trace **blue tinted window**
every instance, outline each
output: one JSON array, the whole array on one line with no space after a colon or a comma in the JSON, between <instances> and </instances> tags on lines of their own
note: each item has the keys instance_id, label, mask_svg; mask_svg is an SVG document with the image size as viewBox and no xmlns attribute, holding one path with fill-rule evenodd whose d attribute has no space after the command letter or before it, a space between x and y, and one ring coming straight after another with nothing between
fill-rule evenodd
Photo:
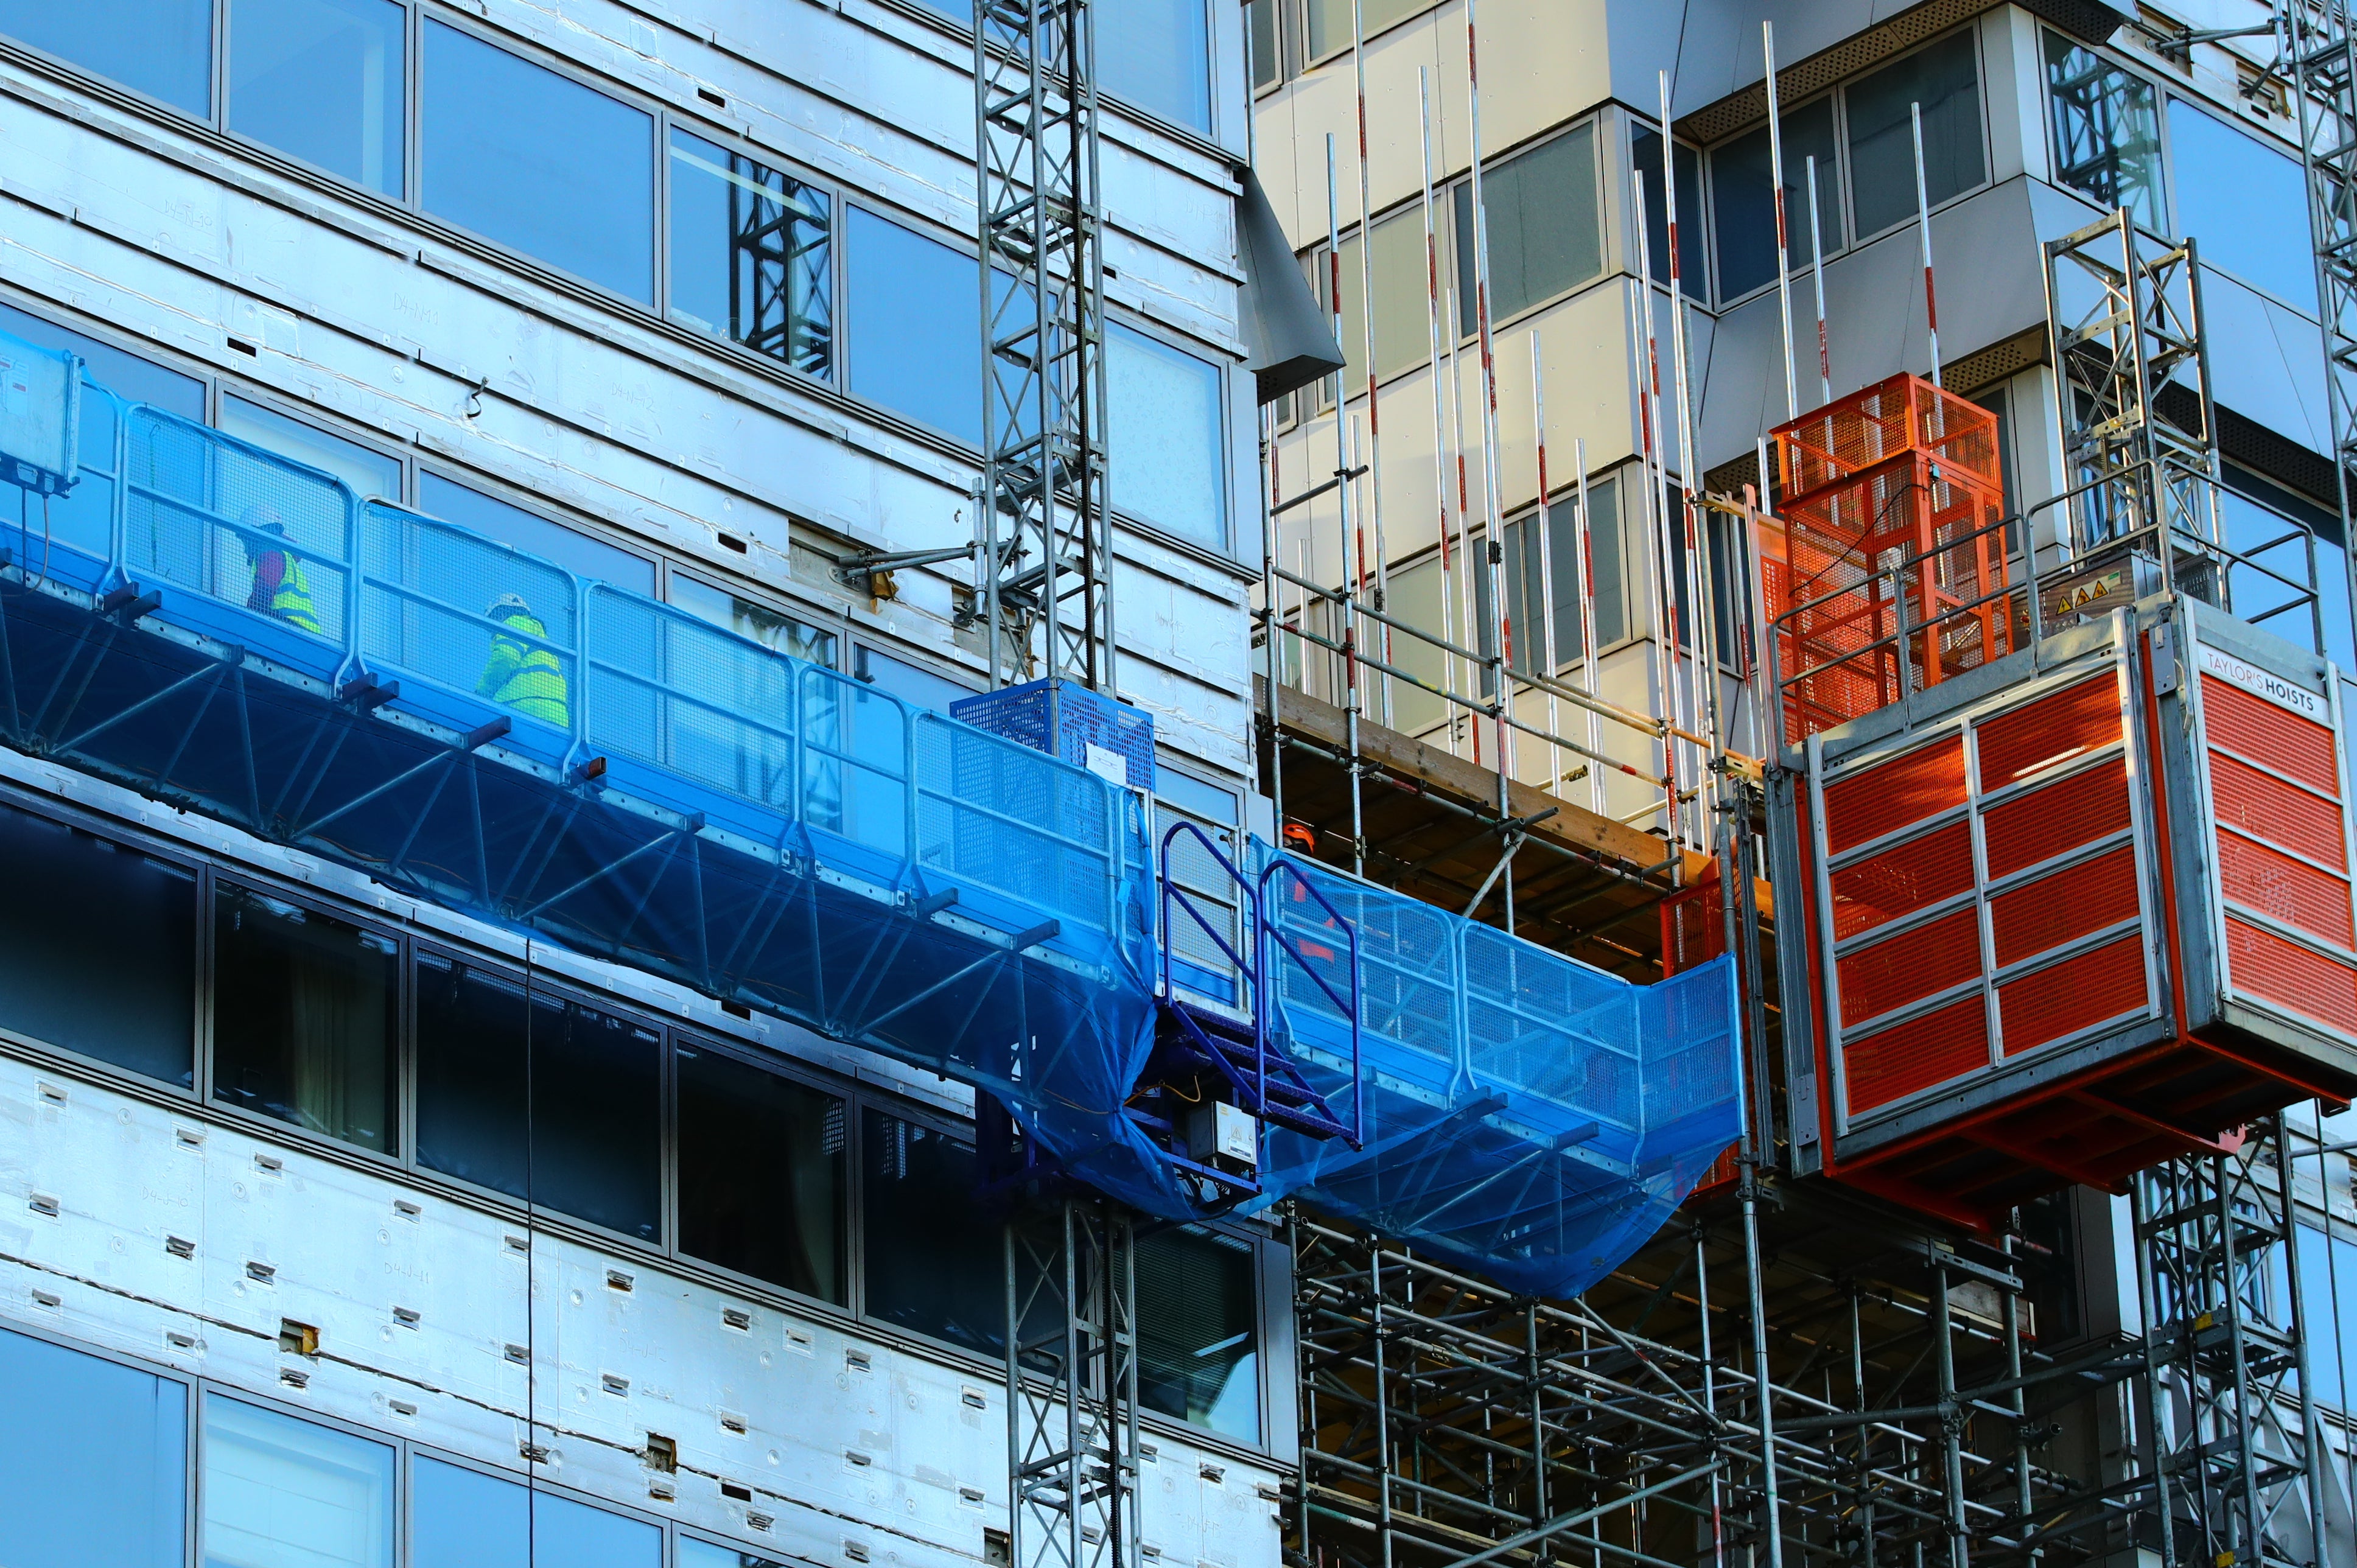
<instances>
[{"instance_id":1,"label":"blue tinted window","mask_svg":"<svg viewBox=\"0 0 2357 1568\"><path fill-rule=\"evenodd\" d=\"M1679 274L1682 292L1692 298L1707 299L1703 247L1701 159L1695 150L1681 143L1676 145L1676 165ZM1666 285L1669 279L1669 244L1662 158L1662 139L1657 132L1639 126L1631 132L1631 161L1642 178L1650 270L1654 281ZM1458 187L1457 209L1461 330L1469 337L1478 328L1472 264L1470 196L1469 184ZM1485 177L1484 204L1489 205L1490 194ZM1661 331L1667 339L1666 323Z\"/></svg>"},{"instance_id":2,"label":"blue tinted window","mask_svg":"<svg viewBox=\"0 0 2357 1568\"><path fill-rule=\"evenodd\" d=\"M230 21L229 121L231 130L291 154L346 179L398 199L403 193L406 11L392 0L233 0Z\"/></svg>"},{"instance_id":3,"label":"blue tinted window","mask_svg":"<svg viewBox=\"0 0 2357 1568\"><path fill-rule=\"evenodd\" d=\"M764 1555L735 1547L716 1545L683 1535L677 1541L676 1568L786 1568L785 1564Z\"/></svg>"},{"instance_id":4,"label":"blue tinted window","mask_svg":"<svg viewBox=\"0 0 2357 1568\"><path fill-rule=\"evenodd\" d=\"M655 567L651 562L459 483L430 473L419 474L419 510L550 561L578 575L598 578L648 596L655 595Z\"/></svg>"},{"instance_id":5,"label":"blue tinted window","mask_svg":"<svg viewBox=\"0 0 2357 1568\"><path fill-rule=\"evenodd\" d=\"M0 30L71 63L203 118L210 115L211 0L114 0L109 5L85 0L0 0Z\"/></svg>"},{"instance_id":6,"label":"blue tinted window","mask_svg":"<svg viewBox=\"0 0 2357 1568\"><path fill-rule=\"evenodd\" d=\"M847 212L847 315L854 343L850 390L916 420L978 445L981 438L981 381L976 261L971 256L855 207Z\"/></svg>"},{"instance_id":7,"label":"blue tinted window","mask_svg":"<svg viewBox=\"0 0 2357 1568\"><path fill-rule=\"evenodd\" d=\"M422 121L422 199L428 211L631 298L651 305L654 199L653 126L651 116L440 23L425 28Z\"/></svg>"},{"instance_id":8,"label":"blue tinted window","mask_svg":"<svg viewBox=\"0 0 2357 1568\"><path fill-rule=\"evenodd\" d=\"M2174 211L2179 233L2195 239L2201 259L2313 316L2316 309L2315 266L2304 177L2298 163L2183 102L2172 99L2168 105Z\"/></svg>"},{"instance_id":9,"label":"blue tinted window","mask_svg":"<svg viewBox=\"0 0 2357 1568\"><path fill-rule=\"evenodd\" d=\"M307 466L325 470L346 481L358 499L379 498L399 502L403 494L401 459L342 438L231 394L223 396L216 428Z\"/></svg>"},{"instance_id":10,"label":"blue tinted window","mask_svg":"<svg viewBox=\"0 0 2357 1568\"><path fill-rule=\"evenodd\" d=\"M1204 0L1100 0L1092 6L1099 82L1103 90L1172 122L1208 134L1211 128L1207 18Z\"/></svg>"},{"instance_id":11,"label":"blue tinted window","mask_svg":"<svg viewBox=\"0 0 2357 1568\"><path fill-rule=\"evenodd\" d=\"M831 209L828 194L743 156L674 129L671 147L670 306L673 316L815 376L827 376L832 367Z\"/></svg>"},{"instance_id":12,"label":"blue tinted window","mask_svg":"<svg viewBox=\"0 0 2357 1568\"><path fill-rule=\"evenodd\" d=\"M662 1535L657 1527L552 1494L529 1492L523 1485L420 1455L412 1465L412 1568L526 1568L527 1559L536 1568L661 1568Z\"/></svg>"},{"instance_id":13,"label":"blue tinted window","mask_svg":"<svg viewBox=\"0 0 2357 1568\"><path fill-rule=\"evenodd\" d=\"M394 1533L393 1488L394 1453L390 1445L213 1394L204 1405L202 1561L206 1568L244 1568L250 1564L335 1564L337 1568L392 1568Z\"/></svg>"},{"instance_id":14,"label":"blue tinted window","mask_svg":"<svg viewBox=\"0 0 2357 1568\"><path fill-rule=\"evenodd\" d=\"M1932 206L1983 183L1986 174L1974 36L1966 29L1895 62L1847 88L1846 96L1853 207L1857 234L1864 237L1913 218L1917 209L1912 107L1921 104L1926 198Z\"/></svg>"},{"instance_id":15,"label":"blue tinted window","mask_svg":"<svg viewBox=\"0 0 2357 1568\"><path fill-rule=\"evenodd\" d=\"M940 675L865 646L856 646L854 675L915 706L947 715L951 703L974 694L971 690Z\"/></svg>"},{"instance_id":16,"label":"blue tinted window","mask_svg":"<svg viewBox=\"0 0 2357 1568\"><path fill-rule=\"evenodd\" d=\"M1004 1231L973 1197L980 1168L974 1148L938 1131L870 1109L865 1112L865 1233L868 1315L988 1354L1000 1353L1006 1319Z\"/></svg>"},{"instance_id":17,"label":"blue tinted window","mask_svg":"<svg viewBox=\"0 0 2357 1568\"><path fill-rule=\"evenodd\" d=\"M205 387L202 381L13 306L0 303L0 328L38 346L71 351L84 357L90 378L128 401L145 403L188 419L202 423L205 416ZM91 403L85 400L84 421L91 417ZM85 461L91 457L85 431Z\"/></svg>"},{"instance_id":18,"label":"blue tinted window","mask_svg":"<svg viewBox=\"0 0 2357 1568\"><path fill-rule=\"evenodd\" d=\"M1115 508L1185 537L1220 548L1227 543L1223 433L1220 373L1216 366L1142 334L1115 325L1106 334L1110 496Z\"/></svg>"},{"instance_id":19,"label":"blue tinted window","mask_svg":"<svg viewBox=\"0 0 2357 1568\"><path fill-rule=\"evenodd\" d=\"M0 1425L15 1435L7 1462L0 1466L0 1561L14 1568L181 1568L186 1514L186 1391L182 1384L0 1329Z\"/></svg>"}]
</instances>

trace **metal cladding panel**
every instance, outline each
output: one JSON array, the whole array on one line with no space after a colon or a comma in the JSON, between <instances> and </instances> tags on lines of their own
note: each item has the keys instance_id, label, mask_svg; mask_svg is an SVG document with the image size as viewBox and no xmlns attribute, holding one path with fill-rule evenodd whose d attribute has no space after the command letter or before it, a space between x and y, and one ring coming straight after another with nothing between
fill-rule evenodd
<instances>
[{"instance_id":1,"label":"metal cladding panel","mask_svg":"<svg viewBox=\"0 0 2357 1568\"><path fill-rule=\"evenodd\" d=\"M2189 605L2177 622L2155 629L2156 639L2174 639L2186 654L2164 708L2165 759L2190 1033L2222 1044L2275 1053L2290 1077L2344 1093L2357 1079L2357 896L2352 896L2352 827L2339 684L2329 663L2204 607Z\"/></svg>"},{"instance_id":2,"label":"metal cladding panel","mask_svg":"<svg viewBox=\"0 0 2357 1568\"><path fill-rule=\"evenodd\" d=\"M1970 1116L2019 1090L2041 1062L2118 1037L2124 1050L2144 1044L2166 1011L2168 983L2152 938L2161 916L2136 670L2123 621L2107 646L1893 737L1842 748L1840 736L1810 745L1813 836L1826 850L1808 856L1812 948L1824 996L1813 1022L1823 1032L1829 1117L1838 1149L1875 1144L1950 1117Z\"/></svg>"}]
</instances>

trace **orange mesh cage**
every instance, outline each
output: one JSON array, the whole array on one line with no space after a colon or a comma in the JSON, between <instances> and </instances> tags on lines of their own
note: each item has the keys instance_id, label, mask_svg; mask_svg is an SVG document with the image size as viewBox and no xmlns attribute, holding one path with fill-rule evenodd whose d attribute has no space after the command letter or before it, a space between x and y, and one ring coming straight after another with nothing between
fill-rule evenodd
<instances>
[{"instance_id":1,"label":"orange mesh cage","mask_svg":"<svg viewBox=\"0 0 2357 1568\"><path fill-rule=\"evenodd\" d=\"M2013 638L2002 526L2004 512L1994 414L1904 373L1774 430L1781 491L1780 529L1763 530L1763 587L1779 631L1779 664L1788 742L1836 726L2011 651Z\"/></svg>"}]
</instances>

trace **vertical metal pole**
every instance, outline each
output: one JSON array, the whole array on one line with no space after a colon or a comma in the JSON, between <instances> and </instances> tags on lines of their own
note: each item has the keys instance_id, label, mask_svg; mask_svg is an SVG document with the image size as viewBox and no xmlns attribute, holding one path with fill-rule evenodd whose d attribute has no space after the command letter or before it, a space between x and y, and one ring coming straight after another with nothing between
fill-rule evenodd
<instances>
[{"instance_id":1,"label":"vertical metal pole","mask_svg":"<svg viewBox=\"0 0 2357 1568\"><path fill-rule=\"evenodd\" d=\"M1786 188L1781 145L1779 88L1771 20L1762 19L1763 54L1777 249L1777 274L1787 420L1796 419L1799 413L1795 349L1791 293ZM1763 490L1766 483L1764 473L1760 476Z\"/></svg>"},{"instance_id":2,"label":"vertical metal pole","mask_svg":"<svg viewBox=\"0 0 2357 1568\"><path fill-rule=\"evenodd\" d=\"M1913 172L1918 205L1921 252L1927 317L1927 330L1931 364L1929 379L1936 388L1943 384L1937 323L1936 301L1920 102L1910 102L1910 125L1912 137Z\"/></svg>"},{"instance_id":3,"label":"vertical metal pole","mask_svg":"<svg viewBox=\"0 0 2357 1568\"><path fill-rule=\"evenodd\" d=\"M1552 683L1557 673L1558 660L1555 644L1552 545L1552 521L1547 456L1543 360L1540 336L1534 329L1530 335L1538 510L1534 521L1539 546L1539 626L1534 639L1527 627L1524 634L1534 656L1533 665ZM1546 790L1550 795L1558 792L1565 769L1563 749L1551 744ZM1546 697L1547 728L1551 738L1559 732L1559 702L1550 684ZM1531 598L1526 583L1524 600Z\"/></svg>"},{"instance_id":4,"label":"vertical metal pole","mask_svg":"<svg viewBox=\"0 0 2357 1568\"><path fill-rule=\"evenodd\" d=\"M1662 766L1664 781L1662 827L1665 842L1674 849L1678 826L1676 748L1671 728L1674 721L1671 664L1675 614L1674 589L1667 570L1666 526L1667 488L1660 438L1660 368L1652 310L1652 285L1650 274L1650 227L1641 171L1631 170L1632 209L1642 270L1637 287L1643 359L1641 370L1640 422L1645 472L1645 559L1654 628L1654 700L1662 727ZM1674 865L1674 880L1681 875L1681 868Z\"/></svg>"},{"instance_id":5,"label":"vertical metal pole","mask_svg":"<svg viewBox=\"0 0 2357 1568\"><path fill-rule=\"evenodd\" d=\"M1267 779L1273 809L1273 830L1281 847L1284 818L1281 714L1282 666L1281 639L1283 636L1276 571L1279 540L1275 509L1280 472L1280 454L1274 436L1274 410L1265 404L1259 413L1264 570L1262 595L1265 631L1265 659L1268 714L1269 761Z\"/></svg>"},{"instance_id":6,"label":"vertical metal pole","mask_svg":"<svg viewBox=\"0 0 2357 1568\"><path fill-rule=\"evenodd\" d=\"M1453 357L1445 374L1441 344L1443 303L1438 232L1435 220L1431 133L1432 129L1429 68L1420 66L1417 71L1422 173L1421 200L1426 266L1429 353L1433 406L1435 502L1440 581L1442 638L1445 642L1457 644L1457 558L1451 548L1447 457L1448 450L1444 413L1444 379L1452 396L1455 391ZM1459 742L1459 726L1455 703L1444 700L1442 706L1450 753L1456 755ZM1441 662L1442 688L1452 694L1458 691L1458 655L1444 650Z\"/></svg>"},{"instance_id":7,"label":"vertical metal pole","mask_svg":"<svg viewBox=\"0 0 2357 1568\"><path fill-rule=\"evenodd\" d=\"M1469 185L1473 223L1476 321L1482 382L1486 550L1486 575L1491 588L1492 645L1488 656L1495 683L1498 808L1501 818L1512 817L1512 736L1506 720L1512 705L1507 654L1503 585L1502 502L1497 390L1490 302L1490 279L1480 128L1477 0L1467 0L1467 29L1470 159ZM1510 866L1503 875L1505 917L1511 930L1514 910L1514 882Z\"/></svg>"},{"instance_id":8,"label":"vertical metal pole","mask_svg":"<svg viewBox=\"0 0 2357 1568\"><path fill-rule=\"evenodd\" d=\"M1366 80L1363 49L1362 0L1352 0L1352 59L1355 81L1360 228L1362 333L1367 395L1365 461L1369 469L1372 520L1378 569L1374 607L1380 611L1387 609L1380 581L1384 551L1381 444L1378 390L1379 375L1374 331L1372 259L1373 221L1371 202ZM1371 631L1381 663L1391 664L1390 632L1386 625L1376 621ZM1379 711L1384 723L1391 723L1389 675L1379 676ZM1367 552L1361 536L1359 560L1360 591L1367 589Z\"/></svg>"},{"instance_id":9,"label":"vertical metal pole","mask_svg":"<svg viewBox=\"0 0 2357 1568\"><path fill-rule=\"evenodd\" d=\"M1947 1517L1948 1559L1952 1568L1964 1568L1967 1558L1968 1527L1965 1508L1962 1435L1964 1418L1957 1402L1948 1273L1944 1266L1933 1269L1932 1329L1936 1338L1937 1402L1941 1408L1941 1443Z\"/></svg>"},{"instance_id":10,"label":"vertical metal pole","mask_svg":"<svg viewBox=\"0 0 2357 1568\"><path fill-rule=\"evenodd\" d=\"M1581 619L1582 692L1592 699L1598 695L1601 653L1598 645L1595 605L1596 586L1592 555L1592 530L1584 439L1575 438L1575 462L1577 484L1575 568L1577 574L1576 590ZM1600 718L1593 704L1587 711L1587 763L1594 810L1603 815L1608 810L1600 734Z\"/></svg>"},{"instance_id":11,"label":"vertical metal pole","mask_svg":"<svg viewBox=\"0 0 2357 1568\"><path fill-rule=\"evenodd\" d=\"M1339 500L1340 593L1336 602L1340 623L1336 639L1341 645L1341 673L1345 685L1343 704L1351 822L1351 843L1354 872L1363 875L1364 856L1360 768L1358 665L1356 656L1357 614L1353 588L1354 495L1348 431L1348 384L1340 372L1335 377L1336 493ZM1339 343L1341 335L1340 270L1339 249L1339 201L1334 138L1330 132L1325 138L1329 224L1329 262L1331 326Z\"/></svg>"},{"instance_id":12,"label":"vertical metal pole","mask_svg":"<svg viewBox=\"0 0 2357 1568\"><path fill-rule=\"evenodd\" d=\"M1805 159L1805 177L1808 182L1812 272L1814 295L1816 338L1821 387L1821 405L1832 403L1829 349L1824 289L1822 240L1817 189L1816 161L1812 154Z\"/></svg>"},{"instance_id":13,"label":"vertical metal pole","mask_svg":"<svg viewBox=\"0 0 2357 1568\"><path fill-rule=\"evenodd\" d=\"M1663 152L1663 200L1670 275L1669 298L1674 379L1680 450L1682 563L1673 559L1672 571L1682 573L1688 605L1680 621L1692 618L1694 628L1681 628L1685 636L1680 682L1682 721L1691 731L1704 728L1704 687L1713 677L1701 628L1710 618L1710 609L1702 597L1697 540L1701 521L1697 501L1699 483L1693 441L1692 408L1675 177L1675 145L1671 134L1671 102L1668 72L1658 72ZM1707 777L1696 767L1695 843L1704 842L1699 815L1706 809ZM1680 660L1679 645L1673 643L1672 660ZM1685 822L1682 809L1676 820Z\"/></svg>"}]
</instances>

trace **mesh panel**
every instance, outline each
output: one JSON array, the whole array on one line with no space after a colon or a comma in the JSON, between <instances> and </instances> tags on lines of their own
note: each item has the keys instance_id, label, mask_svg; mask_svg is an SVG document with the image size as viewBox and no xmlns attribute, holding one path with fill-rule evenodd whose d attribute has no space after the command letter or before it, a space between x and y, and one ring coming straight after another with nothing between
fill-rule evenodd
<instances>
[{"instance_id":1,"label":"mesh panel","mask_svg":"<svg viewBox=\"0 0 2357 1568\"><path fill-rule=\"evenodd\" d=\"M1970 824L1960 821L1882 851L1830 875L1835 938L1838 941L1968 890L1975 885Z\"/></svg>"},{"instance_id":2,"label":"mesh panel","mask_svg":"<svg viewBox=\"0 0 2357 1568\"><path fill-rule=\"evenodd\" d=\"M1993 793L2047 768L2055 767L2083 754L2119 741L2122 733L2117 676L2107 671L1984 722L1975 728L1980 789Z\"/></svg>"},{"instance_id":3,"label":"mesh panel","mask_svg":"<svg viewBox=\"0 0 2357 1568\"><path fill-rule=\"evenodd\" d=\"M505 707L517 715L561 729L570 728L577 713L579 603L573 575L546 562L455 526L378 503L361 509L361 651L371 667L426 682Z\"/></svg>"},{"instance_id":4,"label":"mesh panel","mask_svg":"<svg viewBox=\"0 0 2357 1568\"><path fill-rule=\"evenodd\" d=\"M275 625L339 644L345 638L355 506L350 490L337 479L161 412L139 405L128 413L124 567L135 579L162 583L266 617Z\"/></svg>"},{"instance_id":5,"label":"mesh panel","mask_svg":"<svg viewBox=\"0 0 2357 1568\"><path fill-rule=\"evenodd\" d=\"M1837 963L1841 999L1841 1018L1845 1026L1863 1023L1910 1003L1974 979L1981 972L1977 911L1968 907L1841 957Z\"/></svg>"},{"instance_id":6,"label":"mesh panel","mask_svg":"<svg viewBox=\"0 0 2357 1568\"><path fill-rule=\"evenodd\" d=\"M2225 921L2226 945L2234 988L2347 1036L2357 1036L2357 972L2255 926L2229 917Z\"/></svg>"},{"instance_id":7,"label":"mesh panel","mask_svg":"<svg viewBox=\"0 0 2357 1568\"><path fill-rule=\"evenodd\" d=\"M1994 956L1998 965L2007 967L2139 914L2134 847L2125 844L2098 857L2017 886L1990 900Z\"/></svg>"},{"instance_id":8,"label":"mesh panel","mask_svg":"<svg viewBox=\"0 0 2357 1568\"><path fill-rule=\"evenodd\" d=\"M2222 894L2226 898L2345 949L2357 947L2357 931L2352 931L2351 895L2348 883L2235 833L2216 834Z\"/></svg>"},{"instance_id":9,"label":"mesh panel","mask_svg":"<svg viewBox=\"0 0 2357 1568\"><path fill-rule=\"evenodd\" d=\"M2233 757L2212 750L2210 757L2212 803L2217 821L2339 870L2347 869L2344 827L2341 811L2333 804L2288 785Z\"/></svg>"},{"instance_id":10,"label":"mesh panel","mask_svg":"<svg viewBox=\"0 0 2357 1568\"><path fill-rule=\"evenodd\" d=\"M2342 792L2335 761L2333 737L2330 730L2228 682L2205 674L2201 682L2202 724L2212 743L2264 763L2337 799Z\"/></svg>"},{"instance_id":11,"label":"mesh panel","mask_svg":"<svg viewBox=\"0 0 2357 1568\"><path fill-rule=\"evenodd\" d=\"M2116 757L2016 797L1983 813L1984 839L1990 876L1998 879L2115 832L2126 832L2131 824L2131 805L2126 761Z\"/></svg>"},{"instance_id":12,"label":"mesh panel","mask_svg":"<svg viewBox=\"0 0 2357 1568\"><path fill-rule=\"evenodd\" d=\"M762 805L790 812L795 811L795 663L791 660L667 607L598 584L589 590L586 624L597 693L585 738L592 749L636 757Z\"/></svg>"},{"instance_id":13,"label":"mesh panel","mask_svg":"<svg viewBox=\"0 0 2357 1568\"><path fill-rule=\"evenodd\" d=\"M1965 798L1962 737L1953 736L1830 784L1824 789L1828 854L1834 855L1963 803Z\"/></svg>"},{"instance_id":14,"label":"mesh panel","mask_svg":"<svg viewBox=\"0 0 2357 1568\"><path fill-rule=\"evenodd\" d=\"M2145 968L2140 939L2134 933L2011 981L1998 989L1998 1003L2005 1053L2009 1057L2115 1018L2143 1013L2147 1004Z\"/></svg>"},{"instance_id":15,"label":"mesh panel","mask_svg":"<svg viewBox=\"0 0 2357 1568\"><path fill-rule=\"evenodd\" d=\"M1986 1068L1989 1058L1983 1000L1976 993L1918 1018L1863 1038L1845 1041L1842 1050L1846 1104L1852 1115L1864 1112L1951 1079Z\"/></svg>"},{"instance_id":16,"label":"mesh panel","mask_svg":"<svg viewBox=\"0 0 2357 1568\"><path fill-rule=\"evenodd\" d=\"M1639 991L1482 925L1464 931L1468 1063L1477 1074L1503 1085L1574 1105L1581 1111L1633 1127L1640 1123L1638 1090Z\"/></svg>"},{"instance_id":17,"label":"mesh panel","mask_svg":"<svg viewBox=\"0 0 2357 1568\"><path fill-rule=\"evenodd\" d=\"M914 714L919 865L1017 897L1058 916L1106 932L1116 929L1114 791L1102 780L1036 750L929 713ZM869 689L830 677L834 684L865 693Z\"/></svg>"}]
</instances>

